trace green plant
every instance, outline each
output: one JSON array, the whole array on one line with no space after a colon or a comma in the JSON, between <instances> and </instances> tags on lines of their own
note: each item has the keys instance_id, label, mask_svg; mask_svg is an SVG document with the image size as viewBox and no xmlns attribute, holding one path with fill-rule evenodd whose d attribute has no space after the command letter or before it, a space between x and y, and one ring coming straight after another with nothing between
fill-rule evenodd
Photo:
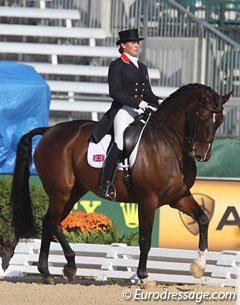
<instances>
[{"instance_id":1,"label":"green plant","mask_svg":"<svg viewBox=\"0 0 240 305\"><path fill-rule=\"evenodd\" d=\"M16 241L14 236L14 232L12 226L12 219L11 214L10 199L12 180L12 176L4 176L0 178L0 252L12 252L16 244ZM40 238L42 229L42 220L43 216L46 212L48 205L48 198L44 191L42 187L40 187L35 184L30 184L30 192L32 200L33 206L33 211L38 231L38 238Z\"/></svg>"},{"instance_id":2,"label":"green plant","mask_svg":"<svg viewBox=\"0 0 240 305\"><path fill-rule=\"evenodd\" d=\"M11 250L11 248L13 248L15 244L15 240L12 227L11 224L11 213L9 203L10 194L11 190L11 183L12 179L9 178L11 177L6 177L8 178L0 179L0 251Z\"/></svg>"}]
</instances>

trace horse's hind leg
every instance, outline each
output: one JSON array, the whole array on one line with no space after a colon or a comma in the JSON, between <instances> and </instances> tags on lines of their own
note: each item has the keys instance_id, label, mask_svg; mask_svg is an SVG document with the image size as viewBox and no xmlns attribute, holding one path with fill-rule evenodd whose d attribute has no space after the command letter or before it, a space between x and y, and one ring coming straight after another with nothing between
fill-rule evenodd
<instances>
[{"instance_id":1,"label":"horse's hind leg","mask_svg":"<svg viewBox=\"0 0 240 305\"><path fill-rule=\"evenodd\" d=\"M70 281L71 281L75 280L76 276L76 270L77 270L75 262L75 254L68 243L60 225L58 227L58 236L56 233L56 236L62 247L67 263L64 267L63 272L63 276L69 280ZM76 184L72 192L69 200L67 204L66 204L62 214L61 221L64 220L71 211L74 205L83 195L87 193L87 191L84 187Z\"/></svg>"},{"instance_id":2,"label":"horse's hind leg","mask_svg":"<svg viewBox=\"0 0 240 305\"><path fill-rule=\"evenodd\" d=\"M75 277L76 271L75 258L75 254L69 245L63 233L60 225L61 217L61 213L57 212L54 212L50 209L49 209L43 220L43 224L42 239L38 264L38 269L42 276L43 283L48 284L53 284L54 280L49 271L48 264L48 260L50 244L53 238L53 236L56 237L59 242L60 243L67 261L67 265L64 268L64 275L70 279L68 280L73 280Z\"/></svg>"},{"instance_id":3,"label":"horse's hind leg","mask_svg":"<svg viewBox=\"0 0 240 305\"><path fill-rule=\"evenodd\" d=\"M48 260L50 244L53 238L53 235L50 228L48 224L49 214L49 210L45 216L44 216L42 224L42 238L38 263L38 269L42 276L42 279L43 283L48 284L54 284L54 280L52 276L50 274L48 266Z\"/></svg>"},{"instance_id":4,"label":"horse's hind leg","mask_svg":"<svg viewBox=\"0 0 240 305\"><path fill-rule=\"evenodd\" d=\"M190 271L195 278L199 278L202 277L206 266L206 259L208 251L208 229L209 221L207 216L204 212L203 210L195 200L191 193L189 191L189 194L181 199L173 206L172 207L178 209L188 215L192 217L197 221L199 228L199 242L198 259L194 261L191 265Z\"/></svg>"},{"instance_id":5,"label":"horse's hind leg","mask_svg":"<svg viewBox=\"0 0 240 305\"><path fill-rule=\"evenodd\" d=\"M50 244L53 236L55 236L61 245L66 259L67 263L64 267L63 271L65 276L70 280L74 280L76 275L75 253L74 252L67 241L65 236L63 233L60 223L68 214L71 210L76 202L87 192L83 187L80 191L80 186L78 191L72 191L70 198L66 204L50 204L49 209L43 220L43 225L42 240L40 252L38 265L38 269L41 274L43 278L43 283L50 284L55 283L49 271L48 266L48 260Z\"/></svg>"}]
</instances>

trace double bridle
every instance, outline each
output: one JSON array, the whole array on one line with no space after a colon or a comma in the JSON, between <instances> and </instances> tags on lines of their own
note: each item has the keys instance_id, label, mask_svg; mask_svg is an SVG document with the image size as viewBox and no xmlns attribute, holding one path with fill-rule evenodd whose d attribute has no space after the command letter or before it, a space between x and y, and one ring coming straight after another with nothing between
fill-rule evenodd
<instances>
[{"instance_id":1,"label":"double bridle","mask_svg":"<svg viewBox=\"0 0 240 305\"><path fill-rule=\"evenodd\" d=\"M157 128L157 127L154 123L160 123L162 127L158 126L158 129L162 129L161 130L165 127L166 127L175 134L179 142L179 139L177 135L177 134L181 135L184 139L185 138L190 145L191 149L190 151L184 148L183 148L191 157L195 156L195 150L196 142L211 144L213 143L214 138L207 139L197 135L197 130L199 118L199 113L197 110L194 114L193 124L191 130L191 136L186 136L185 134L174 128L165 122L158 120L156 120L156 117L154 111L150 113L150 116L148 122L152 127ZM208 106L203 102L199 102L198 106L203 108L213 113L219 113L223 111L220 109L215 109ZM176 141L172 137L172 141L176 143Z\"/></svg>"},{"instance_id":2,"label":"double bridle","mask_svg":"<svg viewBox=\"0 0 240 305\"><path fill-rule=\"evenodd\" d=\"M191 131L192 131L191 136L189 139L191 143L189 144L194 144L194 147L197 141L201 143L203 143L212 144L214 139L213 137L209 139L206 139L198 135L197 134L197 129L199 118L199 113L197 110L194 115L193 125ZM209 107L205 104L203 102L199 102L199 106L213 113L219 113L223 110L219 109L214 109L210 107Z\"/></svg>"}]
</instances>

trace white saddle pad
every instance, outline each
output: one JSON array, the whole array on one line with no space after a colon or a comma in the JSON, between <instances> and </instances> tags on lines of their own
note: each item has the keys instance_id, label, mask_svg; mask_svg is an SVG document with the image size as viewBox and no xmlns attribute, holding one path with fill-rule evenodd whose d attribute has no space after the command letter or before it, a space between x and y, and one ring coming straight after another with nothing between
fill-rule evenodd
<instances>
[{"instance_id":1,"label":"white saddle pad","mask_svg":"<svg viewBox=\"0 0 240 305\"><path fill-rule=\"evenodd\" d=\"M111 140L111 135L108 134L104 136L104 137L98 144L91 142L89 144L87 156L88 164L93 167L96 168L102 168L106 155L107 149ZM142 135L143 129L144 131L145 125L142 130L137 144L134 149L129 158L130 168L132 167L136 159L139 143ZM125 162L121 163L119 163L118 169L124 170L123 169Z\"/></svg>"}]
</instances>

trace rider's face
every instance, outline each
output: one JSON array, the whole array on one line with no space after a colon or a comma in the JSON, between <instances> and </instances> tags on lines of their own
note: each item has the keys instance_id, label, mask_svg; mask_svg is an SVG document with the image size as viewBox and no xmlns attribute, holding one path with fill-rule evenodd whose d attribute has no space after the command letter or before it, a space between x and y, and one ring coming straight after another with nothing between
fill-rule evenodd
<instances>
[{"instance_id":1,"label":"rider's face","mask_svg":"<svg viewBox=\"0 0 240 305\"><path fill-rule=\"evenodd\" d=\"M127 53L132 56L137 57L139 50L139 41L132 41L130 42L122 43L122 48L123 48L125 53Z\"/></svg>"}]
</instances>

